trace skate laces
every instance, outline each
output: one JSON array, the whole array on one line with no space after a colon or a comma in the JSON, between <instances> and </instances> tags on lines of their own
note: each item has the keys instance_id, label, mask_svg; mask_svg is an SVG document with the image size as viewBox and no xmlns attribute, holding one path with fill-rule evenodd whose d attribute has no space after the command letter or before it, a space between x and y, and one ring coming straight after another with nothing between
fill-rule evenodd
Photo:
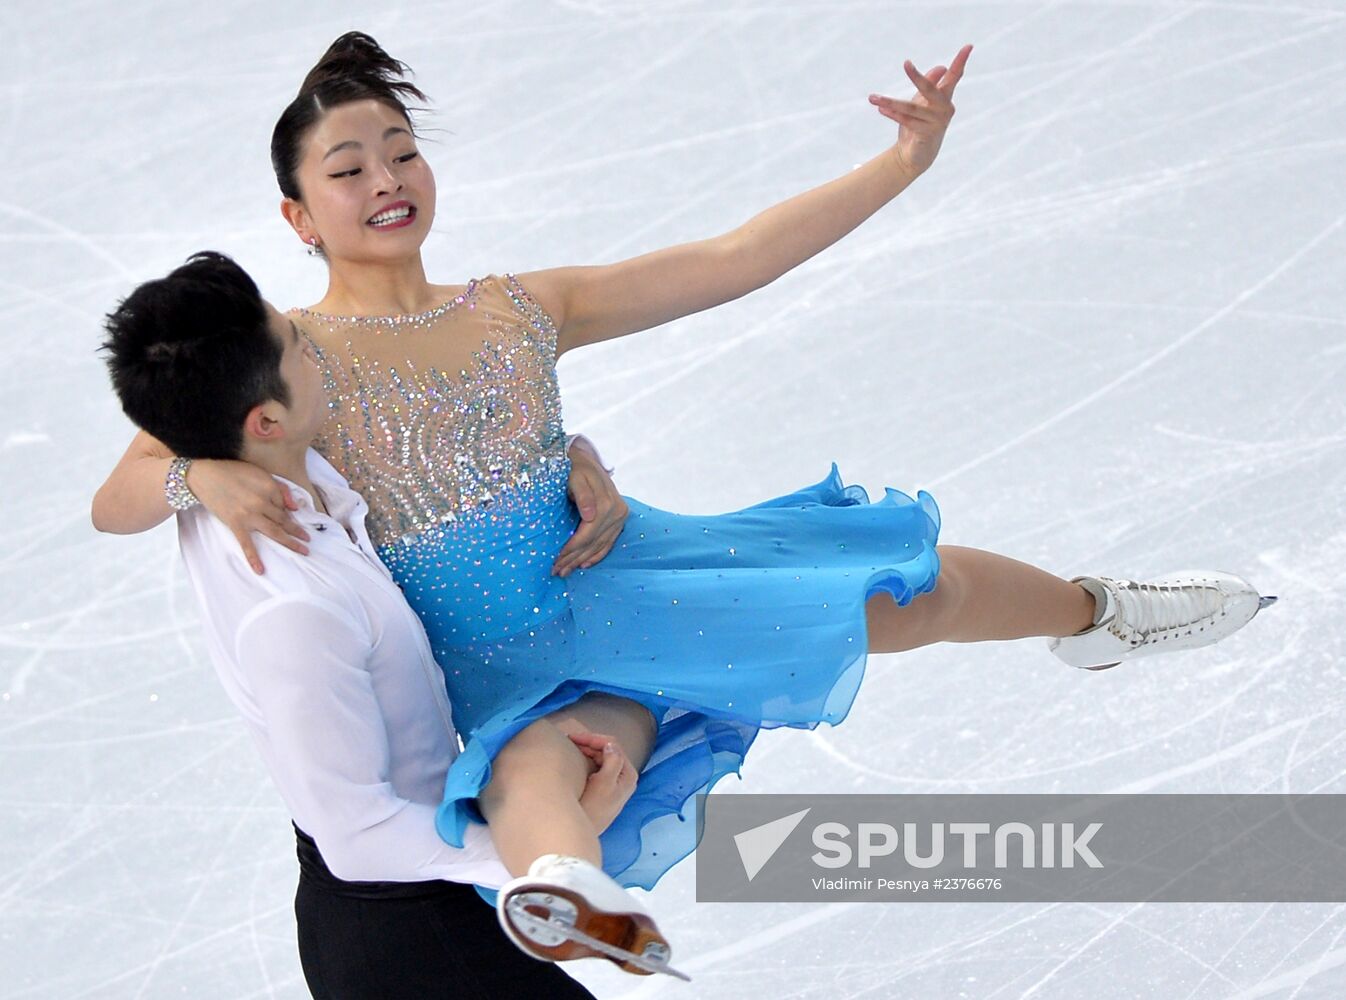
<instances>
[{"instance_id":1,"label":"skate laces","mask_svg":"<svg viewBox=\"0 0 1346 1000\"><path fill-rule=\"evenodd\" d=\"M1118 605L1117 623L1121 629L1145 639L1153 634L1175 629L1191 627L1215 616L1223 605L1223 597L1218 589L1209 585L1196 583L1170 585L1129 581L1115 581L1118 589L1114 595Z\"/></svg>"}]
</instances>

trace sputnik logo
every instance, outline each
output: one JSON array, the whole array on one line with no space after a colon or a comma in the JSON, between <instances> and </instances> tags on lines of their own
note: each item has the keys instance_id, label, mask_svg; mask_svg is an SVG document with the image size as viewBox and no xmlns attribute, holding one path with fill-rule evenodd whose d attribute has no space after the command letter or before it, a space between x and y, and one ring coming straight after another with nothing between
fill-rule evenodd
<instances>
[{"instance_id":1,"label":"sputnik logo","mask_svg":"<svg viewBox=\"0 0 1346 1000\"><path fill-rule=\"evenodd\" d=\"M735 835L734 840L748 879L750 883L812 808L810 807Z\"/></svg>"}]
</instances>

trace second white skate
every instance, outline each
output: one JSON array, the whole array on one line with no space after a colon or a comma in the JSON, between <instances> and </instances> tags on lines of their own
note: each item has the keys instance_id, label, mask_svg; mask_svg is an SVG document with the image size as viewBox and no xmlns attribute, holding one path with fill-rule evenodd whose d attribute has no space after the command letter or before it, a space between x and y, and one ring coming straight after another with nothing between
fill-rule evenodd
<instances>
[{"instance_id":1,"label":"second white skate","mask_svg":"<svg viewBox=\"0 0 1346 1000\"><path fill-rule=\"evenodd\" d=\"M514 879L498 890L497 915L506 933L517 946L535 958L548 961L563 961L588 957L605 957L633 974L666 974L689 982L691 978L670 966L671 949L650 915L634 897L600 869L581 858L551 854L535 859L527 875Z\"/></svg>"},{"instance_id":2,"label":"second white skate","mask_svg":"<svg viewBox=\"0 0 1346 1000\"><path fill-rule=\"evenodd\" d=\"M1262 597L1251 584L1239 577L1218 571L1182 571L1146 582L1087 576L1072 578L1094 596L1097 608L1093 625L1078 634L1049 640L1049 650L1069 665L1092 670L1108 669L1127 659L1164 652L1198 648L1218 642L1244 627L1261 609L1278 600L1275 596Z\"/></svg>"}]
</instances>

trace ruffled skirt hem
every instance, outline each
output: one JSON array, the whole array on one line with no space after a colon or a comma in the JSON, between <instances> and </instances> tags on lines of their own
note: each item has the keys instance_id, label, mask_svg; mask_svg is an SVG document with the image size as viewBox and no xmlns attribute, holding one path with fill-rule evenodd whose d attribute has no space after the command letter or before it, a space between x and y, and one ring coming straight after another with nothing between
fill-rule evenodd
<instances>
[{"instance_id":1,"label":"ruffled skirt hem","mask_svg":"<svg viewBox=\"0 0 1346 1000\"><path fill-rule=\"evenodd\" d=\"M628 499L632 512L618 545L601 564L572 576L570 608L574 621L576 675L491 717L473 731L449 773L436 827L444 841L461 847L468 822L483 822L474 800L490 778L490 760L523 727L595 690L630 698L650 708L659 724L654 746L633 795L601 839L605 870L623 885L650 889L697 845L696 800L729 774L739 774L758 731L781 727L808 729L845 720L863 678L868 646L866 603L877 594L887 594L902 607L936 587L940 515L932 496L920 490L915 498L891 488L874 504L861 487L844 485L835 466L821 483L731 514L703 517L671 514Z\"/></svg>"}]
</instances>

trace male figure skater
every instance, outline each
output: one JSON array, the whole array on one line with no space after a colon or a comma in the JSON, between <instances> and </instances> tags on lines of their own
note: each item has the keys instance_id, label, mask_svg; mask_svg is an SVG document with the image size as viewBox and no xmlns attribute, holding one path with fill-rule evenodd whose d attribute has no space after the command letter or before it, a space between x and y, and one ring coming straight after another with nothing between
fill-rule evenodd
<instances>
[{"instance_id":1,"label":"male figure skater","mask_svg":"<svg viewBox=\"0 0 1346 1000\"><path fill-rule=\"evenodd\" d=\"M317 998L592 997L554 964L534 961L511 944L471 883L497 888L510 879L484 826L472 826L462 850L443 843L433 825L446 774L458 748L443 679L419 620L373 550L363 524L368 506L310 445L328 415L322 379L308 342L289 321L262 299L250 277L226 256L202 252L166 277L140 286L108 317L106 348L112 380L127 416L178 454L171 467L165 493L178 514L180 549L201 609L213 662L229 696L240 711L295 822L301 873L295 902L301 962L310 991ZM311 541L307 557L259 536L267 573L255 574L232 532L197 503L185 486L185 469L192 458L238 458L258 465L289 487ZM600 828L610 822L635 789L635 772L617 744L599 733L570 736L595 764L581 804Z\"/></svg>"}]
</instances>

